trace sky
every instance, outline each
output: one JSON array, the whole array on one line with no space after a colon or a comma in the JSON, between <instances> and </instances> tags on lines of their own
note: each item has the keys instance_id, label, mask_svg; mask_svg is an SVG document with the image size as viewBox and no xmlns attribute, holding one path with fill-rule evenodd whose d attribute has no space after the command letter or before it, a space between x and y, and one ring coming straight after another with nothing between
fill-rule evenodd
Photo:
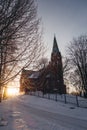
<instances>
[{"instance_id":1,"label":"sky","mask_svg":"<svg viewBox=\"0 0 87 130\"><path fill-rule=\"evenodd\" d=\"M56 35L56 37L58 45L60 51L63 56L66 56L67 52L66 53L66 48L70 42L74 37L77 38L78 36L87 34L87 0L37 0L38 6L38 16L41 17L42 21L41 22L41 26L42 26L44 31L43 36L43 41L47 44L48 52L48 57L49 57L52 50L54 34Z\"/></svg>"}]
</instances>

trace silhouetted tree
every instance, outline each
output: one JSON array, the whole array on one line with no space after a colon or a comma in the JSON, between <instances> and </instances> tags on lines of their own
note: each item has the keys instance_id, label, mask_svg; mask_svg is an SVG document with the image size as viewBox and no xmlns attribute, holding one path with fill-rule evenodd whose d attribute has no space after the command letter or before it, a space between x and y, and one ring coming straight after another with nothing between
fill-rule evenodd
<instances>
[{"instance_id":1,"label":"silhouetted tree","mask_svg":"<svg viewBox=\"0 0 87 130\"><path fill-rule=\"evenodd\" d=\"M38 70L45 69L47 67L48 63L48 59L44 57L40 59L39 59L36 64L34 68Z\"/></svg>"},{"instance_id":2,"label":"silhouetted tree","mask_svg":"<svg viewBox=\"0 0 87 130\"><path fill-rule=\"evenodd\" d=\"M78 86L78 87L81 91L83 90L86 97L87 97L87 36L83 36L85 35L78 37L77 39L73 39L73 40L70 44L68 48L69 60L70 58L71 65L73 68L71 72L72 72L70 77L71 77L73 83Z\"/></svg>"},{"instance_id":3,"label":"silhouetted tree","mask_svg":"<svg viewBox=\"0 0 87 130\"><path fill-rule=\"evenodd\" d=\"M35 4L34 0L0 0L0 90L1 92L1 88L5 85L11 80L15 78L21 71L21 70L23 67L27 67L29 66L38 59L42 50L42 45L43 47L41 40L41 31L39 27L40 19L37 18L37 7Z\"/></svg>"},{"instance_id":4,"label":"silhouetted tree","mask_svg":"<svg viewBox=\"0 0 87 130\"><path fill-rule=\"evenodd\" d=\"M65 80L67 80L67 77L71 68L70 64L70 60L68 58L64 57L63 58L63 75Z\"/></svg>"}]
</instances>

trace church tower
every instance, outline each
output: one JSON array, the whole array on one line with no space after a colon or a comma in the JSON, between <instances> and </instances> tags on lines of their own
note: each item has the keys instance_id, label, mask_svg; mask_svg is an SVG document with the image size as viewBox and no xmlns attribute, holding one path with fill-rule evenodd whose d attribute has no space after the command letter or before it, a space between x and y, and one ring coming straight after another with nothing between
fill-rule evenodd
<instances>
[{"instance_id":1,"label":"church tower","mask_svg":"<svg viewBox=\"0 0 87 130\"><path fill-rule=\"evenodd\" d=\"M54 35L53 47L51 55L51 62L54 67L58 67L58 66L61 62L62 65L61 57L61 54L58 47L56 39L56 37ZM58 68L56 68L56 69L57 69Z\"/></svg>"},{"instance_id":2,"label":"church tower","mask_svg":"<svg viewBox=\"0 0 87 130\"><path fill-rule=\"evenodd\" d=\"M63 72L62 61L62 57L58 47L56 38L54 35L53 46L53 47L51 55L51 67L53 72L55 76L55 86L59 93L62 94L60 93L65 93L65 87L63 77Z\"/></svg>"}]
</instances>

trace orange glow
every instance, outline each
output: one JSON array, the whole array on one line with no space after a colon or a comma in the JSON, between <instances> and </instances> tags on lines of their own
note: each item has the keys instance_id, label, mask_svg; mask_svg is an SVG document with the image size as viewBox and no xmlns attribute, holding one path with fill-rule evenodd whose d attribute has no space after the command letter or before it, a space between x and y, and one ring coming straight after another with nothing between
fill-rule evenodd
<instances>
[{"instance_id":1,"label":"orange glow","mask_svg":"<svg viewBox=\"0 0 87 130\"><path fill-rule=\"evenodd\" d=\"M19 94L19 88L15 88L9 87L7 89L7 95L10 96L15 96Z\"/></svg>"}]
</instances>

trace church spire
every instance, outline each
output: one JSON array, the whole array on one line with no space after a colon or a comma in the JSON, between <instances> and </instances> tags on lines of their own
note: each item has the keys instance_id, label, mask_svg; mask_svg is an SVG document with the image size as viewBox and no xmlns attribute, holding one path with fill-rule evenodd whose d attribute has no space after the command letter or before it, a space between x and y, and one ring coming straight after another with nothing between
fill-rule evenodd
<instances>
[{"instance_id":1,"label":"church spire","mask_svg":"<svg viewBox=\"0 0 87 130\"><path fill-rule=\"evenodd\" d=\"M59 50L57 43L57 41L55 35L54 35L53 48L52 53L56 53L56 54L60 53Z\"/></svg>"}]
</instances>

